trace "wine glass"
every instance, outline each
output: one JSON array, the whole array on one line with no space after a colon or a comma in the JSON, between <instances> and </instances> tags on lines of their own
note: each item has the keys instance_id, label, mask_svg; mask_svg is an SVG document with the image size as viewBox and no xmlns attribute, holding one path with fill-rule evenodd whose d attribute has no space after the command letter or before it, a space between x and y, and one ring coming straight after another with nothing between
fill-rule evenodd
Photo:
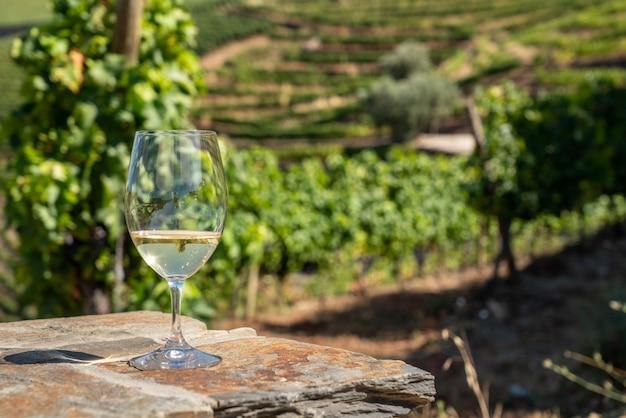
<instances>
[{"instance_id":1,"label":"wine glass","mask_svg":"<svg viewBox=\"0 0 626 418\"><path fill-rule=\"evenodd\" d=\"M125 216L131 238L144 261L160 276L168 282L172 303L171 335L167 338L164 346L154 351L131 360L129 364L141 370L198 368L217 365L222 358L191 347L182 335L180 313L184 281L198 271L211 256L217 247L223 229L227 208L227 188L216 134L210 131L198 130L164 131L138 131L135 136L130 161L125 199Z\"/></svg>"}]
</instances>

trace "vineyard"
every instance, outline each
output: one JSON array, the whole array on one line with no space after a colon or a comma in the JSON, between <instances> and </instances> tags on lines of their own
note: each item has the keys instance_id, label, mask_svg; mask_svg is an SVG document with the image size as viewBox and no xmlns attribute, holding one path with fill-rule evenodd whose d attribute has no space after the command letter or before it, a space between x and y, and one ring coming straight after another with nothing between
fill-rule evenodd
<instances>
[{"instance_id":1,"label":"vineyard","mask_svg":"<svg viewBox=\"0 0 626 418\"><path fill-rule=\"evenodd\" d=\"M286 286L301 286L300 295L330 296L354 290L355 282L362 286L382 285L447 271L453 271L487 262L497 254L498 231L496 223L481 214L468 204L467 181L470 171L466 157L435 157L407 152L402 148L394 148L382 157L370 152L364 152L350 158L334 153L323 158L313 157L282 170L275 154L261 150L239 151L228 149L226 156L229 185L229 220L218 250L206 268L187 284L188 308L195 316L211 319L217 312L241 315L251 296L246 290L251 280L262 280L260 294L253 296L261 309L295 301L282 292ZM557 251L609 225L620 222L626 218L626 199L618 195L599 197L574 210L538 216L530 221L516 221L513 226L514 246L520 254L538 255ZM131 276L118 301L134 309L166 309L169 302L167 284L140 265L143 274ZM58 306L67 296L47 291L44 283L39 283L34 291L23 295L20 303L29 309L35 306ZM19 312L18 305L4 307ZM39 311L34 316L46 315L51 312ZM33 315L31 310L19 314Z\"/></svg>"},{"instance_id":2,"label":"vineyard","mask_svg":"<svg viewBox=\"0 0 626 418\"><path fill-rule=\"evenodd\" d=\"M263 41L229 58L224 65L205 70L208 92L197 100L193 112L197 124L217 129L232 141L227 156L231 193L231 222L210 274L219 277L221 291L202 303L199 296L215 288L190 293L198 302L197 314L210 318L215 310L239 311L247 298L241 286L260 275L280 288L294 275L305 274L310 292L343 292L358 277L369 277L384 281L487 262L496 255L502 233L521 254L532 254L560 247L607 224L623 219L620 130L619 114L607 114L606 92L615 91L611 104L620 102L626 74L617 66L626 46L618 35L624 27L621 17L626 11L625 1L528 1L416 2L334 2L323 0L302 4L284 0L257 2L240 0L186 1L199 30L195 50L202 53L249 36L261 36ZM381 77L389 52L405 41L417 41L427 45L435 72L456 81L469 96L476 86L496 84L502 79L512 79L523 88L562 90L561 99L532 102L522 98L518 109L502 111L497 92L479 94L479 103L487 132L487 148L475 157L441 157L415 153L405 146L344 154L341 141L372 144L390 132L377 126L364 108L363 95ZM49 13L38 1L30 0L3 17L6 27L49 19ZM543 184L528 183L526 173L539 173L546 164L529 164L529 157L553 162L554 153L563 153L561 177L547 168ZM12 63L2 74L6 87L4 107L17 100L19 69ZM452 117L435 127L442 132L467 131L470 125L459 102ZM131 110L155 125L153 108L143 103L149 91L139 91ZM543 138L556 134L564 122L570 129L550 153L541 155ZM240 144L285 143L278 153L259 150L242 151L235 148ZM584 121L588 116L617 126L617 131L603 134ZM137 307L155 303L148 294L135 294L119 304ZM166 303L165 287L137 284L133 288L161 294L160 301ZM568 174L568 162L574 152L586 168ZM522 136L522 142L500 135L501 126L508 126ZM569 108L592 106L587 116L569 117ZM568 136L583 136L587 148L571 148ZM545 122L533 125L526 119L528 112L545 115ZM299 139L310 145L294 154L287 144ZM55 203L47 202L49 213L58 213ZM535 155L520 152L521 144ZM580 92L565 92L581 84ZM100 74L95 83L108 83ZM8 48L9 35L0 40ZM587 42L575 42L582 35Z\"/></svg>"},{"instance_id":3,"label":"vineyard","mask_svg":"<svg viewBox=\"0 0 626 418\"><path fill-rule=\"evenodd\" d=\"M274 154L262 150L229 152L227 171L230 180L231 218L222 242L207 275L220 278L219 294L214 300L221 309L237 313L247 302L244 288L252 278L249 272L260 271L265 280L263 294L281 297L280 290L291 279L304 283L303 293L320 297L354 290L355 278L365 279L360 285L395 283L418 276L461 269L491 260L497 252L498 233L496 223L482 215L469 204L466 192L470 171L466 158L432 157L407 152L402 148L394 148L382 157L370 152L364 152L350 158L335 153L323 158L313 157L282 171ZM540 215L529 221L516 221L513 226L514 246L520 253L534 255L556 251L608 225L620 222L626 217L626 202L620 195L599 197L569 211ZM266 307L291 301L267 297L259 302ZM198 292L205 295L217 289L210 285Z\"/></svg>"},{"instance_id":4,"label":"vineyard","mask_svg":"<svg viewBox=\"0 0 626 418\"><path fill-rule=\"evenodd\" d=\"M617 64L626 47L620 36L626 1L533 1L411 2L334 2L322 0L303 4L282 0L258 2L240 0L186 1L199 30L195 49L201 53L248 36L262 36L261 45L245 49L221 66L204 71L209 91L197 100L192 112L198 125L217 129L232 142L226 158L230 174L232 219L210 274L220 276L221 290L198 308L197 315L212 316L214 309L238 311L246 297L241 287L257 274L282 286L291 275L306 274L311 292L342 292L357 278L369 276L385 281L486 262L498 253L498 236L504 234L523 255L560 247L623 216L620 131L619 114L608 113L604 97L621 104L625 73ZM487 148L472 158L416 154L406 147L342 154L342 141L373 143L390 132L377 126L364 108L362 97L383 72L382 58L404 41L418 41L427 46L435 72L456 81L470 97L475 87L496 84L502 79L511 79L531 92L548 89L562 90L561 96L532 103L523 98L519 108L504 111L497 92L479 94L479 103L487 132ZM0 22L6 26L48 19L49 15L36 0L30 0ZM176 124L174 120L155 121L153 104L145 104L151 90L144 86L130 102L131 110L148 123ZM19 68L12 63L2 75L6 88L3 106L11 106L17 95ZM444 133L469 130L469 123L459 102L452 117L435 127ZM284 143L279 152L236 150L240 144ZM119 304L137 307L155 303L147 294L135 294ZM310 144L310 149L291 154L288 143L298 139ZM615 131L605 132L585 121L586 117L616 126ZM536 161L552 161L558 153L564 153L556 171ZM538 173L545 168L544 183L528 183L528 173ZM505 125L524 138L508 140L500 133ZM542 141L551 136L555 142L551 152L542 154ZM570 136L584 138L585 149L568 143ZM529 123L528 113L546 116L543 123ZM581 162L578 171L567 168L572 155ZM133 286L164 295L165 287ZM104 74L95 73L97 85L110 83ZM52 200L44 213L61 213ZM587 115L569 110L591 106ZM195 292L197 300L213 288ZM45 225L51 224L50 215L41 215ZM0 41L8 49L8 35ZM566 136L558 130L568 125Z\"/></svg>"},{"instance_id":5,"label":"vineyard","mask_svg":"<svg viewBox=\"0 0 626 418\"><path fill-rule=\"evenodd\" d=\"M379 76L378 59L405 40L420 41L429 46L440 72L468 88L502 78L511 78L528 85L560 83L583 76L590 67L600 73L615 73L617 78L623 76L619 66L626 49L623 39L626 2L619 0L597 2L590 0L525 1L517 2L510 0L461 2L448 0L435 3L406 1L382 2L377 0L336 2L321 0L304 4L287 0L256 1L246 0L185 0L198 26L197 52L203 54L225 43L256 34L265 34L271 41L268 46L247 51L222 68L208 71L209 95L198 102L196 113L198 122L235 138L260 140L313 138L335 143L345 139L371 138L379 134L358 103L358 93ZM27 0L16 5L0 4L0 64L3 70L0 76L0 88L5 93L0 100L0 116L16 102L20 75L8 58L10 42L17 28L48 20L51 12L45 0ZM466 122L459 115L440 128L441 132L467 130Z\"/></svg>"},{"instance_id":6,"label":"vineyard","mask_svg":"<svg viewBox=\"0 0 626 418\"><path fill-rule=\"evenodd\" d=\"M582 78L589 67L602 67L595 71L605 73L620 62L626 48L620 37L624 30L623 16L626 11L626 1L609 1L599 5L594 1L474 1L470 2L446 1L441 2L319 1L303 4L282 0L264 2L220 2L223 11L242 20L231 25L230 34L244 28L265 34L271 39L267 46L247 50L221 68L207 72L210 94L199 102L196 112L199 123L227 135L235 141L249 139L275 145L288 140L313 141L312 152L361 141L366 144L387 134L377 130L370 116L364 110L359 97L380 75L379 59L399 44L407 40L423 42L429 47L438 72L456 81L469 92L475 84L492 83L498 79L511 78L524 85L534 86L558 83L576 77ZM460 107L454 116L437 128L438 132L462 132L470 129ZM250 18L259 19L252 26L247 23Z\"/></svg>"},{"instance_id":7,"label":"vineyard","mask_svg":"<svg viewBox=\"0 0 626 418\"><path fill-rule=\"evenodd\" d=\"M550 290L585 294L588 277L608 277L599 246L591 262L582 256L588 242L607 245L626 220L626 124L622 115L626 106L626 0L441 0L437 1L327 0L152 0L146 3L137 66L128 66L111 49L115 12L99 0L54 0L55 16L43 0L0 4L0 59L1 177L3 235L0 262L0 320L140 309L165 310L170 303L167 284L141 262L127 235L120 210L132 134L137 129L175 129L192 125L220 132L229 191L228 219L219 247L208 265L185 285L185 313L207 321L225 317L233 321L286 312L304 300L330 300L346 294L368 304L368 292L390 286L398 290L400 317L388 313L397 307L392 299L380 303L382 329L372 330L369 305L350 324L316 317L302 328L364 327L368 336L388 333L383 326L407 328L405 339L422 355L441 339L429 326L396 324L429 317L443 328L447 312L461 312L450 321L474 323L480 352L487 357L491 329L481 324L486 314L504 336L508 319L551 304ZM462 288L442 295L420 294L417 303L403 290L435 282L445 288L451 278L477 271L482 272L480 296ZM444 155L417 151L415 144L426 135L437 140L438 134L471 136L473 152ZM593 284L604 293L594 295L585 306L623 299L622 276ZM558 267L544 276L559 276L556 285L527 269L554 255ZM582 264L599 262L582 275L558 266L559 253ZM598 349L623 362L616 338L607 331ZM374 354L393 358L397 346L389 342ZM573 301L555 322L572 320ZM623 241L610 254L618 260ZM529 324L515 324L523 336ZM572 286L562 272L578 278ZM576 342L587 344L583 331Z\"/></svg>"}]
</instances>

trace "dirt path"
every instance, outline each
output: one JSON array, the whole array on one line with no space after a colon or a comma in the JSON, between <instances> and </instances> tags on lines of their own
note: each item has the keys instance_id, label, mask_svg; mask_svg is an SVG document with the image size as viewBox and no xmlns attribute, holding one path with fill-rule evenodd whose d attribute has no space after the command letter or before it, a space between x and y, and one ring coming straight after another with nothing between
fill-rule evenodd
<instances>
[{"instance_id":1,"label":"dirt path","mask_svg":"<svg viewBox=\"0 0 626 418\"><path fill-rule=\"evenodd\" d=\"M223 46L204 54L200 59L200 61L202 68L208 71L213 71L218 69L231 59L242 53L251 49L265 47L269 45L271 41L270 38L264 35L255 35L250 37L228 43Z\"/></svg>"}]
</instances>

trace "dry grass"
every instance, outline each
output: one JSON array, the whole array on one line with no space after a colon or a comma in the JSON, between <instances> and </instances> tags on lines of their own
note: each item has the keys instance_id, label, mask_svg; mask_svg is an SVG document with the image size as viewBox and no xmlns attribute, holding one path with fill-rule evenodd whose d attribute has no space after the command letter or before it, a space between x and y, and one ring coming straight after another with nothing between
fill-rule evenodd
<instances>
[{"instance_id":1,"label":"dry grass","mask_svg":"<svg viewBox=\"0 0 626 418\"><path fill-rule=\"evenodd\" d=\"M479 407L481 418L502 418L503 409L501 404L497 404L492 412L490 412L489 403L489 392L488 385L481 385L478 377L478 373L475 364L471 351L469 343L465 334L458 335L448 329L442 330L442 338L445 340L451 340L454 344L459 352L463 361L467 386L472 390ZM448 360L444 365L449 364Z\"/></svg>"},{"instance_id":2,"label":"dry grass","mask_svg":"<svg viewBox=\"0 0 626 418\"><path fill-rule=\"evenodd\" d=\"M576 352L566 351L564 354L565 358L572 360L579 364L598 370L603 373L602 382L600 383L584 378L573 372L567 367L563 365L556 364L550 359L544 360L543 366L559 375L591 392L598 394L608 399L611 399L626 404L626 371L616 367L612 364L604 360L600 353L596 353L591 357ZM609 307L613 310L626 313L626 304L616 301L611 301Z\"/></svg>"}]
</instances>

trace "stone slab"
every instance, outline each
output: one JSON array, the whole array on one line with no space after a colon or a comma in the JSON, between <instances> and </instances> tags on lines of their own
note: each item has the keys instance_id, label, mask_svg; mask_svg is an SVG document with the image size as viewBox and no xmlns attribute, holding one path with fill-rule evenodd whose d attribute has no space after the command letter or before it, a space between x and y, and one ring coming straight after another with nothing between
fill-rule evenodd
<instances>
[{"instance_id":1,"label":"stone slab","mask_svg":"<svg viewBox=\"0 0 626 418\"><path fill-rule=\"evenodd\" d=\"M134 312L106 315L17 322L0 324L0 417L181 417L318 417L327 416L376 417L401 416L433 400L435 393L433 375L400 361L378 360L362 354L284 339L257 336L253 329L243 328L227 331L210 331L199 321L184 317L182 326L189 341L199 348L221 356L223 360L219 366L210 369L139 371L127 365L126 360L157 347L167 334L169 315L153 312Z\"/></svg>"}]
</instances>

